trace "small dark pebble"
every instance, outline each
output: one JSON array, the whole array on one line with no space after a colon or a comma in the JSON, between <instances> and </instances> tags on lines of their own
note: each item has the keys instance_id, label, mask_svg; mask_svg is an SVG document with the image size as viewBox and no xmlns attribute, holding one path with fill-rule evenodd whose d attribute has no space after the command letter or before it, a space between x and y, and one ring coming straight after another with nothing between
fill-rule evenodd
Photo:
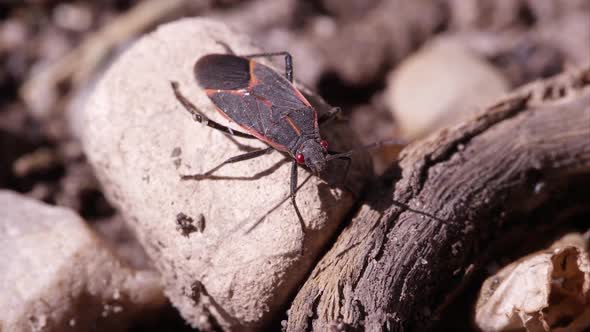
<instances>
[{"instance_id":1,"label":"small dark pebble","mask_svg":"<svg viewBox=\"0 0 590 332\"><path fill-rule=\"evenodd\" d=\"M200 213L196 223L194 219L181 212L176 215L177 230L179 230L183 236L188 237L191 233L196 232L203 233L205 226L205 220L204 216Z\"/></svg>"}]
</instances>

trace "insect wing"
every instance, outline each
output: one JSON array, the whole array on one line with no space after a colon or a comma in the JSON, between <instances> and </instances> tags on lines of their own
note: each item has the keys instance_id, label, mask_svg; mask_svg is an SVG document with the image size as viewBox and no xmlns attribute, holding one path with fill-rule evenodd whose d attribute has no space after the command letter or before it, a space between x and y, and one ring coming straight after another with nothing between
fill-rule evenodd
<instances>
[{"instance_id":1,"label":"insect wing","mask_svg":"<svg viewBox=\"0 0 590 332\"><path fill-rule=\"evenodd\" d=\"M278 139L276 134L277 126L280 122L280 117L278 112L273 111L272 105L259 99L252 95L242 91L206 90L209 97L217 107L220 112L225 116L256 137L272 146L276 149L282 151L287 151L284 139Z\"/></svg>"},{"instance_id":2,"label":"insect wing","mask_svg":"<svg viewBox=\"0 0 590 332\"><path fill-rule=\"evenodd\" d=\"M257 62L251 61L250 66L251 76L250 89L253 94L269 101L274 105L281 108L296 110L307 108L311 108L311 106L305 98L287 79L270 68Z\"/></svg>"},{"instance_id":3,"label":"insect wing","mask_svg":"<svg viewBox=\"0 0 590 332\"><path fill-rule=\"evenodd\" d=\"M195 65L195 76L198 82L222 114L261 140L281 151L289 151L288 147L295 142L303 134L311 135L317 131L317 114L300 92L285 78L266 66L249 59L227 54L210 54L199 59Z\"/></svg>"},{"instance_id":4,"label":"insect wing","mask_svg":"<svg viewBox=\"0 0 590 332\"><path fill-rule=\"evenodd\" d=\"M250 81L250 77L249 60L247 59L231 55L221 54L209 54L199 59L194 66L194 71L195 77L200 87L204 89L219 90L238 90L248 88Z\"/></svg>"}]
</instances>

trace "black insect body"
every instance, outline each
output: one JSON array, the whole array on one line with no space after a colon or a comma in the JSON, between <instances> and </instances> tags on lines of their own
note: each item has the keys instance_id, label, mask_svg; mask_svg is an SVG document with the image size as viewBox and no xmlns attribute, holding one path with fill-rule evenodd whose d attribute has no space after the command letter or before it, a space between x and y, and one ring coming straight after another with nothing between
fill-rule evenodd
<instances>
[{"instance_id":1,"label":"black insect body","mask_svg":"<svg viewBox=\"0 0 590 332\"><path fill-rule=\"evenodd\" d=\"M224 54L211 54L201 58L195 65L195 74L197 81L222 114L237 124L249 133L277 150L289 153L299 164L304 164L316 174L321 172L326 165L327 143L321 139L318 124L317 113L301 93L293 86L291 82L267 66L246 58Z\"/></svg>"},{"instance_id":2,"label":"black insect body","mask_svg":"<svg viewBox=\"0 0 590 332\"><path fill-rule=\"evenodd\" d=\"M334 159L342 159L347 161L346 173L350 164L350 156L353 152L337 153L328 150L328 144L320 135L319 124L331 118L340 110L335 108L324 118L318 120L318 113L292 83L293 72L291 56L285 52L239 56L224 54L209 54L199 59L194 66L194 74L199 85L206 93L221 114L241 127L245 132L237 131L208 119L180 93L177 82L172 82L172 87L177 98L194 117L196 121L200 122L231 135L246 138L256 138L266 143L270 147L253 151L230 158L202 175L185 178L205 178L226 164L256 158L275 149L288 154L293 158L291 173L291 198L298 217L302 221L295 199L297 184L297 165L304 165L317 175L325 168L328 161ZM251 59L252 57L281 55L285 57L286 69L285 78L272 69Z\"/></svg>"}]
</instances>

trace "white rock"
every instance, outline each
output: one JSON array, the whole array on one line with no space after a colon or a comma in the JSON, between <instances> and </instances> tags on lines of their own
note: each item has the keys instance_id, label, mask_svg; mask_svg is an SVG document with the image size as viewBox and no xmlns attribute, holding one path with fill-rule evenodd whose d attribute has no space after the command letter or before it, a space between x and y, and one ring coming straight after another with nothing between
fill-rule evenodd
<instances>
[{"instance_id":1,"label":"white rock","mask_svg":"<svg viewBox=\"0 0 590 332\"><path fill-rule=\"evenodd\" d=\"M140 313L145 314L163 305L165 300L159 281L159 276L153 271L134 271L124 266L77 215L68 209L52 207L9 191L0 191L0 309L0 331L70 331L71 321L75 322L76 331L97 330L119 331L125 329L134 317ZM108 310L117 307L117 312Z\"/></svg>"},{"instance_id":2,"label":"white rock","mask_svg":"<svg viewBox=\"0 0 590 332\"><path fill-rule=\"evenodd\" d=\"M391 109L404 137L408 139L414 139L425 135L435 130L455 123L469 116L482 107L486 106L508 91L509 87L508 83L494 68L458 41L448 37L441 37L430 42L415 54L407 58L388 78L388 84L385 99Z\"/></svg>"},{"instance_id":3,"label":"white rock","mask_svg":"<svg viewBox=\"0 0 590 332\"><path fill-rule=\"evenodd\" d=\"M299 191L297 200L307 228L305 237L290 201L281 202L289 193L290 163L282 164L272 173L253 180L223 178L215 180L181 181L179 175L202 173L229 157L243 153L224 134L194 122L175 98L169 81L178 81L182 92L212 119L228 125L193 79L193 64L204 54L226 52L218 41L226 42L237 55L260 51L252 47L246 37L218 22L206 19L185 19L161 27L141 39L122 55L108 71L89 100L86 110L84 143L86 152L110 198L124 214L163 276L168 297L193 326L207 330L218 324L227 330L256 329L270 321L300 283L320 250L333 233L352 203L352 195L338 189L331 189L317 177L311 177ZM273 167L284 158L277 152L252 160L228 165L215 174L221 177L250 177ZM204 230L183 236L177 228L176 218L180 212L197 222L202 214L204 218ZM265 147L260 141L243 140L239 141L250 146ZM299 183L309 174L300 168Z\"/></svg>"}]
</instances>

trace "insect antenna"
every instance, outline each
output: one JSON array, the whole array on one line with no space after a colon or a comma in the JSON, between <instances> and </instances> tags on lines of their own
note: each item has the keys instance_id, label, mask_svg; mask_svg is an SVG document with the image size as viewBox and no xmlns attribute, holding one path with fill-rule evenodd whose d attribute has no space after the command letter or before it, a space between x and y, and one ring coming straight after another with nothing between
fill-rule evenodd
<instances>
[{"instance_id":1,"label":"insect antenna","mask_svg":"<svg viewBox=\"0 0 590 332\"><path fill-rule=\"evenodd\" d=\"M406 140L393 138L389 139L374 142L363 146L354 150L370 150L377 149L388 146L395 146L404 147L408 145L410 143Z\"/></svg>"},{"instance_id":2,"label":"insect antenna","mask_svg":"<svg viewBox=\"0 0 590 332\"><path fill-rule=\"evenodd\" d=\"M361 151L365 151L377 149L388 146L396 146L403 147L408 144L407 140L391 138L393 139L388 139L375 142L359 147L353 149L347 152L339 153L335 152L331 152L326 158L327 162L334 159L346 159L350 158L352 154Z\"/></svg>"},{"instance_id":3,"label":"insect antenna","mask_svg":"<svg viewBox=\"0 0 590 332\"><path fill-rule=\"evenodd\" d=\"M351 150L347 152L340 153L332 152L326 157L326 161L337 159L347 160L348 164L345 173L345 178L347 177L350 165L351 156L355 153L361 151L367 151L377 149L388 146L398 146L403 147L409 144L408 142L402 139L398 139L392 138L371 143ZM441 222L445 222L446 221L430 213L414 209L407 204L397 201L392 199L392 204L411 212L419 214Z\"/></svg>"}]
</instances>

